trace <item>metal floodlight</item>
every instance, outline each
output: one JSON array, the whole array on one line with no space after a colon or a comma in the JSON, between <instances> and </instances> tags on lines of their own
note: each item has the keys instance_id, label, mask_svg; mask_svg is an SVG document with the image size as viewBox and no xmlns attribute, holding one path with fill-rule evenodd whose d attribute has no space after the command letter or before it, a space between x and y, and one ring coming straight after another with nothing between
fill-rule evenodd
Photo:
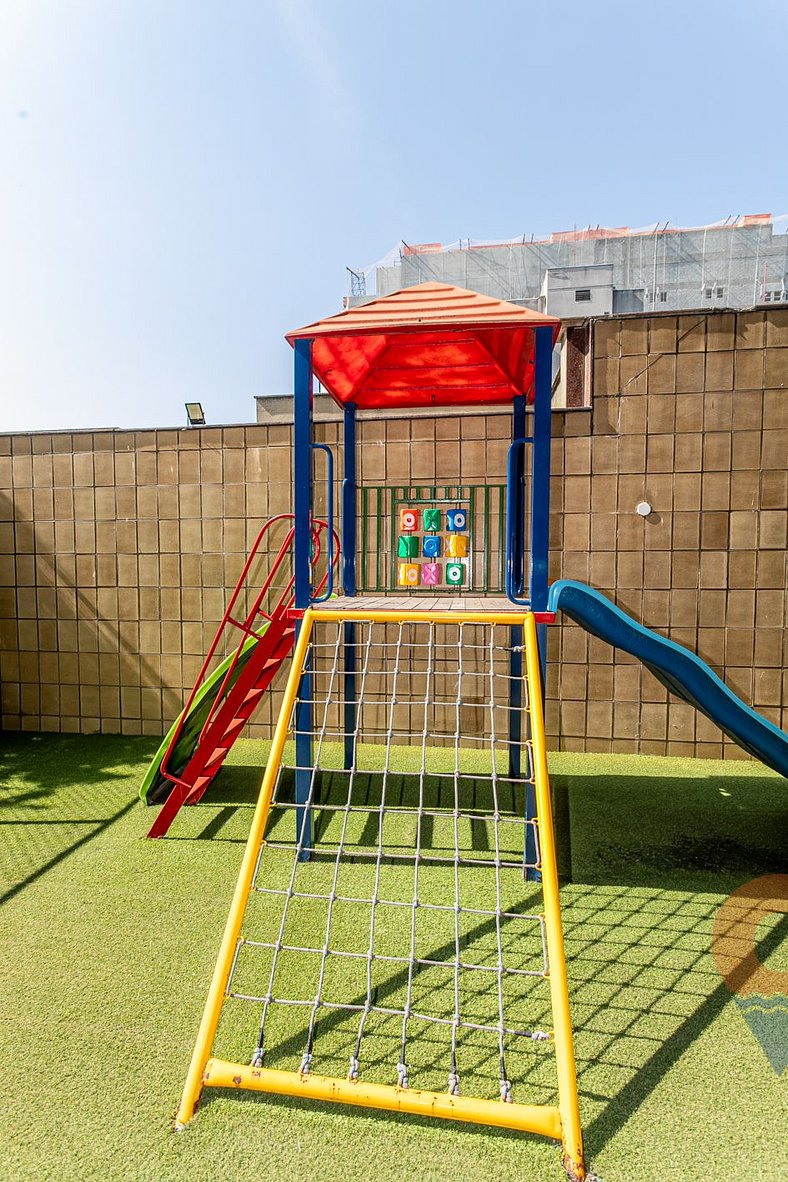
<instances>
[{"instance_id":1,"label":"metal floodlight","mask_svg":"<svg viewBox=\"0 0 788 1182\"><path fill-rule=\"evenodd\" d=\"M199 402L186 402L185 407L189 426L205 425L206 422L202 406Z\"/></svg>"}]
</instances>

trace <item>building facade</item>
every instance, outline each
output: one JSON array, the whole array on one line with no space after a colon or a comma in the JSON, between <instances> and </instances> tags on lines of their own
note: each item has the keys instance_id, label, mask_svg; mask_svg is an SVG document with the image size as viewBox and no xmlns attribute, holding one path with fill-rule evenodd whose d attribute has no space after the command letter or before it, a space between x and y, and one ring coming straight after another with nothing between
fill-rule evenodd
<instances>
[{"instance_id":1,"label":"building facade","mask_svg":"<svg viewBox=\"0 0 788 1182\"><path fill-rule=\"evenodd\" d=\"M437 281L464 287L564 317L578 317L702 309L739 308L788 303L788 217L773 219L769 214L744 216L724 223L689 229L658 225L639 230L600 227L555 234L543 240L525 239L491 243L465 240L446 246L437 243L409 246L404 243L368 273L351 273L350 303L363 302L374 282L378 297L421 282Z\"/></svg>"}]
</instances>

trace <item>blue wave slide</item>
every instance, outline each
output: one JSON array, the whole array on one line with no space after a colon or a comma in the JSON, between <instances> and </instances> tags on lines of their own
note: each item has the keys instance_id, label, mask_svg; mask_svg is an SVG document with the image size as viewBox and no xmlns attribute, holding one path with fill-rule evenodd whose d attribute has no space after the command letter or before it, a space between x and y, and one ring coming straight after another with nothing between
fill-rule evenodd
<instances>
[{"instance_id":1,"label":"blue wave slide","mask_svg":"<svg viewBox=\"0 0 788 1182\"><path fill-rule=\"evenodd\" d=\"M668 690L703 713L744 750L783 776L788 777L788 734L764 718L738 698L696 654L638 623L596 590L582 583L571 580L561 580L551 585L548 605L550 612L560 611L592 635L640 660Z\"/></svg>"}]
</instances>

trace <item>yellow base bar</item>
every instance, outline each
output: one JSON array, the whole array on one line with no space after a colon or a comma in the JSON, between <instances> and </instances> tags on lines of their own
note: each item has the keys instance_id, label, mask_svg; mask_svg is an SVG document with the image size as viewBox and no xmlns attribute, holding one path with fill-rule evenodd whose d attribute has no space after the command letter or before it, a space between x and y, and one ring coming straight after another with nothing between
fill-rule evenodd
<instances>
[{"instance_id":1,"label":"yellow base bar","mask_svg":"<svg viewBox=\"0 0 788 1182\"><path fill-rule=\"evenodd\" d=\"M534 1106L402 1088L395 1086L343 1079L235 1064L212 1058L207 1063L203 1081L205 1087L240 1088L313 1100L335 1102L427 1117L450 1119L533 1133L560 1140L562 1135L560 1114L557 1107Z\"/></svg>"}]
</instances>

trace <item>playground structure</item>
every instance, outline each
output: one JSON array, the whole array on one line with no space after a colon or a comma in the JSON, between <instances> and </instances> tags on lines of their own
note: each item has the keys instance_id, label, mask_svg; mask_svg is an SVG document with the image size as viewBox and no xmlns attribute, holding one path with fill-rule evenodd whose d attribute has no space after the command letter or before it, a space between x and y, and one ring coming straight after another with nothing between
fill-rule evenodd
<instances>
[{"instance_id":1,"label":"playground structure","mask_svg":"<svg viewBox=\"0 0 788 1182\"><path fill-rule=\"evenodd\" d=\"M637 656L671 689L706 713L751 753L788 775L788 736L741 703L698 658L631 620L591 588L565 581L548 588L551 359L558 323L549 317L441 284L424 284L349 311L289 335L294 349L294 516L274 566L279 570L292 549L293 572L272 609L260 610L275 581L271 570L243 621L234 617L237 590L222 625L242 631L237 651L211 673L208 668L221 643L218 635L194 692L150 771L142 796L165 801L150 836L161 836L183 804L198 801L274 675L296 645L275 735L178 1115L180 1126L191 1119L203 1087L238 1087L514 1128L561 1139L569 1176L585 1176L560 915L544 734L545 630L560 609L588 631ZM514 419L505 490L430 486L391 493L386 519L375 519L374 562L368 562L367 495L356 480L357 429L364 416L386 407L477 406L511 403ZM341 553L333 531L333 459L329 448L326 521L313 518L311 395L315 374L344 410ZM277 1032L277 1016L300 1006L306 1022L300 1046ZM429 914L448 925L445 943L424 948L419 917ZM490 562L490 505L500 493L498 562ZM337 562L345 599L333 595Z\"/></svg>"}]
</instances>

